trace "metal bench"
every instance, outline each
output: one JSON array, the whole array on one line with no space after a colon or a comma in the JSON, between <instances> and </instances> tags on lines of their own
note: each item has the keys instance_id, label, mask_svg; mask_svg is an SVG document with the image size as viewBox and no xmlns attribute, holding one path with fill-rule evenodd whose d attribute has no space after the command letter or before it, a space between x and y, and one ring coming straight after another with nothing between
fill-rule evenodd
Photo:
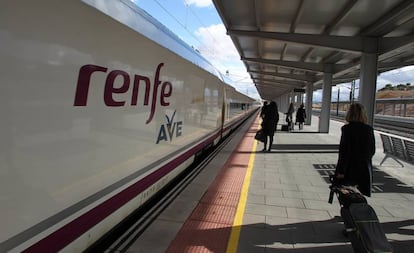
<instances>
[{"instance_id":1,"label":"metal bench","mask_svg":"<svg viewBox=\"0 0 414 253\"><path fill-rule=\"evenodd\" d=\"M414 142L406 140L404 140L405 147L407 158L407 162L412 163L410 164L414 164Z\"/></svg>"},{"instance_id":2,"label":"metal bench","mask_svg":"<svg viewBox=\"0 0 414 253\"><path fill-rule=\"evenodd\" d=\"M381 162L380 167L387 158L393 158L397 162L403 167L405 166L399 160L409 163L414 164L414 142L406 139L402 139L397 137L381 133L380 136L383 144L383 148L385 156Z\"/></svg>"}]
</instances>

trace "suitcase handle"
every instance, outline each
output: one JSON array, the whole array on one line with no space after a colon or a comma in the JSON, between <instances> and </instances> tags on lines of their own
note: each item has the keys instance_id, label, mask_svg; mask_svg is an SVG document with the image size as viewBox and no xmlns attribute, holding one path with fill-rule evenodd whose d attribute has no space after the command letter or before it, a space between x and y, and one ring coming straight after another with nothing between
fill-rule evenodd
<instances>
[{"instance_id":1,"label":"suitcase handle","mask_svg":"<svg viewBox=\"0 0 414 253\"><path fill-rule=\"evenodd\" d=\"M328 201L329 204L332 204L334 195L334 191L331 189L333 188L331 188Z\"/></svg>"}]
</instances>

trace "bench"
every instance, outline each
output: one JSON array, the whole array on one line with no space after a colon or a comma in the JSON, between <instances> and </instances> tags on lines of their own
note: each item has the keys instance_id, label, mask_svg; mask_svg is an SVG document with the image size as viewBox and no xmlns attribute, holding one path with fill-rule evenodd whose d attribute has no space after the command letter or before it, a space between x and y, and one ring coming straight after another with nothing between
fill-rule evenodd
<instances>
[{"instance_id":1,"label":"bench","mask_svg":"<svg viewBox=\"0 0 414 253\"><path fill-rule=\"evenodd\" d=\"M380 136L383 144L383 148L385 156L381 162L380 167L387 158L393 158L397 162L403 167L405 166L398 160L400 160L414 165L414 142L407 139L397 137L397 136L380 133Z\"/></svg>"}]
</instances>

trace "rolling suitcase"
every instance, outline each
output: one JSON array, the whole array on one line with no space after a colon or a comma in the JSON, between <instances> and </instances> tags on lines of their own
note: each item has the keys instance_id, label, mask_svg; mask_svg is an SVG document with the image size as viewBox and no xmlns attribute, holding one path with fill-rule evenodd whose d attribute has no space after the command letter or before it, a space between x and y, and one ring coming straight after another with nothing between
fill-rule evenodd
<instances>
[{"instance_id":1,"label":"rolling suitcase","mask_svg":"<svg viewBox=\"0 0 414 253\"><path fill-rule=\"evenodd\" d=\"M365 198L355 187L349 186L335 185L333 184L330 186L331 192L329 199L329 203L332 203L334 192L337 196L341 207L340 212L344 222L345 230L345 234L350 240L355 253L392 253L393 251L391 246L387 239L376 214L374 210L367 202Z\"/></svg>"},{"instance_id":2,"label":"rolling suitcase","mask_svg":"<svg viewBox=\"0 0 414 253\"><path fill-rule=\"evenodd\" d=\"M368 203L353 203L348 208L344 207L341 207L341 215L344 221L346 234L351 241L354 252L359 253L392 253L392 248L387 239L374 210Z\"/></svg>"}]
</instances>

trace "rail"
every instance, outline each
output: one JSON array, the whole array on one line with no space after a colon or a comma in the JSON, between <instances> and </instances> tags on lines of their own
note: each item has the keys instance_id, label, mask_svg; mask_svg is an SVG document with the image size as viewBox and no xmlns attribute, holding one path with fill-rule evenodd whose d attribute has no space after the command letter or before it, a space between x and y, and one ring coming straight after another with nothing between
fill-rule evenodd
<instances>
[{"instance_id":1,"label":"rail","mask_svg":"<svg viewBox=\"0 0 414 253\"><path fill-rule=\"evenodd\" d=\"M375 114L382 115L392 116L409 117L414 117L414 98L383 98L381 99L376 99L376 105L375 110L376 108ZM349 101L331 101L331 110L340 111L347 111L351 102ZM320 109L322 104L318 103L314 103L313 106L314 109ZM357 103L357 100L353 101Z\"/></svg>"},{"instance_id":2,"label":"rail","mask_svg":"<svg viewBox=\"0 0 414 253\"><path fill-rule=\"evenodd\" d=\"M407 138L414 139L414 117L403 117L383 115L379 114L374 114L374 123L373 125L374 129L384 132L397 135L399 136L403 136ZM336 110L331 110L330 116L332 120L336 120L343 121L346 113L345 111L341 111L337 112ZM320 115L320 109L313 109L312 114L316 115Z\"/></svg>"}]
</instances>

